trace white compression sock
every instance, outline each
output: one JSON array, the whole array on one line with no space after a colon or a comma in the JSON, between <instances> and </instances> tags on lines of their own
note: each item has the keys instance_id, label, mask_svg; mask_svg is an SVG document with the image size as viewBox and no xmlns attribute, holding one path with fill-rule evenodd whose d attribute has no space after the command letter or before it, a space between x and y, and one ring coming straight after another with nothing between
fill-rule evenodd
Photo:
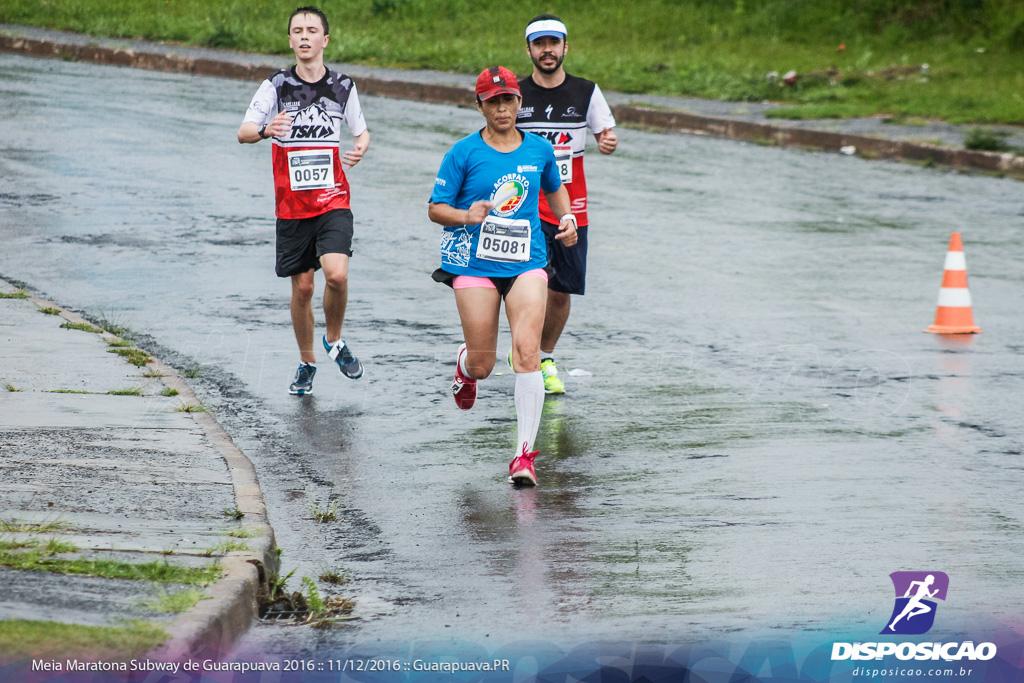
<instances>
[{"instance_id":1,"label":"white compression sock","mask_svg":"<svg viewBox=\"0 0 1024 683\"><path fill-rule=\"evenodd\" d=\"M540 371L526 373L516 373L515 398L518 426L518 435L516 455L532 451L534 443L538 430L545 398L543 377Z\"/></svg>"}]
</instances>

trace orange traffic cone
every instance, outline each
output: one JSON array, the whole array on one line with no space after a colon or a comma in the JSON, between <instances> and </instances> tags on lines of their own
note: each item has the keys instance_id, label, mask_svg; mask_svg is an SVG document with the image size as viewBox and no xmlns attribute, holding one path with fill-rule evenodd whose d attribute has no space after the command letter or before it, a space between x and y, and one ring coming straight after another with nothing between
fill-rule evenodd
<instances>
[{"instance_id":1,"label":"orange traffic cone","mask_svg":"<svg viewBox=\"0 0 1024 683\"><path fill-rule=\"evenodd\" d=\"M949 247L945 260L943 279L938 299L937 309L934 323L927 328L926 332L942 334L968 334L981 332L980 328L974 325L971 299L968 286L965 260L960 233L954 232L951 236Z\"/></svg>"}]
</instances>

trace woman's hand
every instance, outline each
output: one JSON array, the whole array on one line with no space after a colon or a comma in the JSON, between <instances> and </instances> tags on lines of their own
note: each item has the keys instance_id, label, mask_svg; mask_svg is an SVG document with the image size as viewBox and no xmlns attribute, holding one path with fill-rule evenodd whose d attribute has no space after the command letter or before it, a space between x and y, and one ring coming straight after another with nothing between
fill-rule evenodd
<instances>
[{"instance_id":1,"label":"woman's hand","mask_svg":"<svg viewBox=\"0 0 1024 683\"><path fill-rule=\"evenodd\" d=\"M494 206L493 202L486 200L478 200L472 204L466 212L466 225L474 225L482 223Z\"/></svg>"},{"instance_id":2,"label":"woman's hand","mask_svg":"<svg viewBox=\"0 0 1024 683\"><path fill-rule=\"evenodd\" d=\"M473 203L469 209L459 209L443 203L429 203L428 208L428 216L430 220L443 226L452 227L464 225L474 225L482 223L494 206L493 202L486 200L480 200Z\"/></svg>"}]
</instances>

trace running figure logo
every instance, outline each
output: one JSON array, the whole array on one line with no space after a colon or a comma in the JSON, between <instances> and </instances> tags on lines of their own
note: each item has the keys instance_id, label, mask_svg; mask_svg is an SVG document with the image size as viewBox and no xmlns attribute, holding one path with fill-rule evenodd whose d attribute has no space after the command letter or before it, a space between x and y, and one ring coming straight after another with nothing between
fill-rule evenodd
<instances>
[{"instance_id":1,"label":"running figure logo","mask_svg":"<svg viewBox=\"0 0 1024 683\"><path fill-rule=\"evenodd\" d=\"M932 571L930 572L894 572L890 574L896 594L894 609L887 625L880 634L918 635L926 633L933 625L937 606L935 599L945 601L949 583L949 578L944 572Z\"/></svg>"}]
</instances>

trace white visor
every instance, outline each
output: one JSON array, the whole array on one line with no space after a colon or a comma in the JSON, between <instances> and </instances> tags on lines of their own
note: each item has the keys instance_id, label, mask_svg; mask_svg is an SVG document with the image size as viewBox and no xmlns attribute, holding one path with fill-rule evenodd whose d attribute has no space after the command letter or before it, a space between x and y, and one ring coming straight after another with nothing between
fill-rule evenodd
<instances>
[{"instance_id":1,"label":"white visor","mask_svg":"<svg viewBox=\"0 0 1024 683\"><path fill-rule=\"evenodd\" d=\"M551 19L538 21L532 23L526 28L525 35L527 40L531 41L537 38L545 36L551 36L565 38L567 37L567 31L565 25L560 21Z\"/></svg>"}]
</instances>

